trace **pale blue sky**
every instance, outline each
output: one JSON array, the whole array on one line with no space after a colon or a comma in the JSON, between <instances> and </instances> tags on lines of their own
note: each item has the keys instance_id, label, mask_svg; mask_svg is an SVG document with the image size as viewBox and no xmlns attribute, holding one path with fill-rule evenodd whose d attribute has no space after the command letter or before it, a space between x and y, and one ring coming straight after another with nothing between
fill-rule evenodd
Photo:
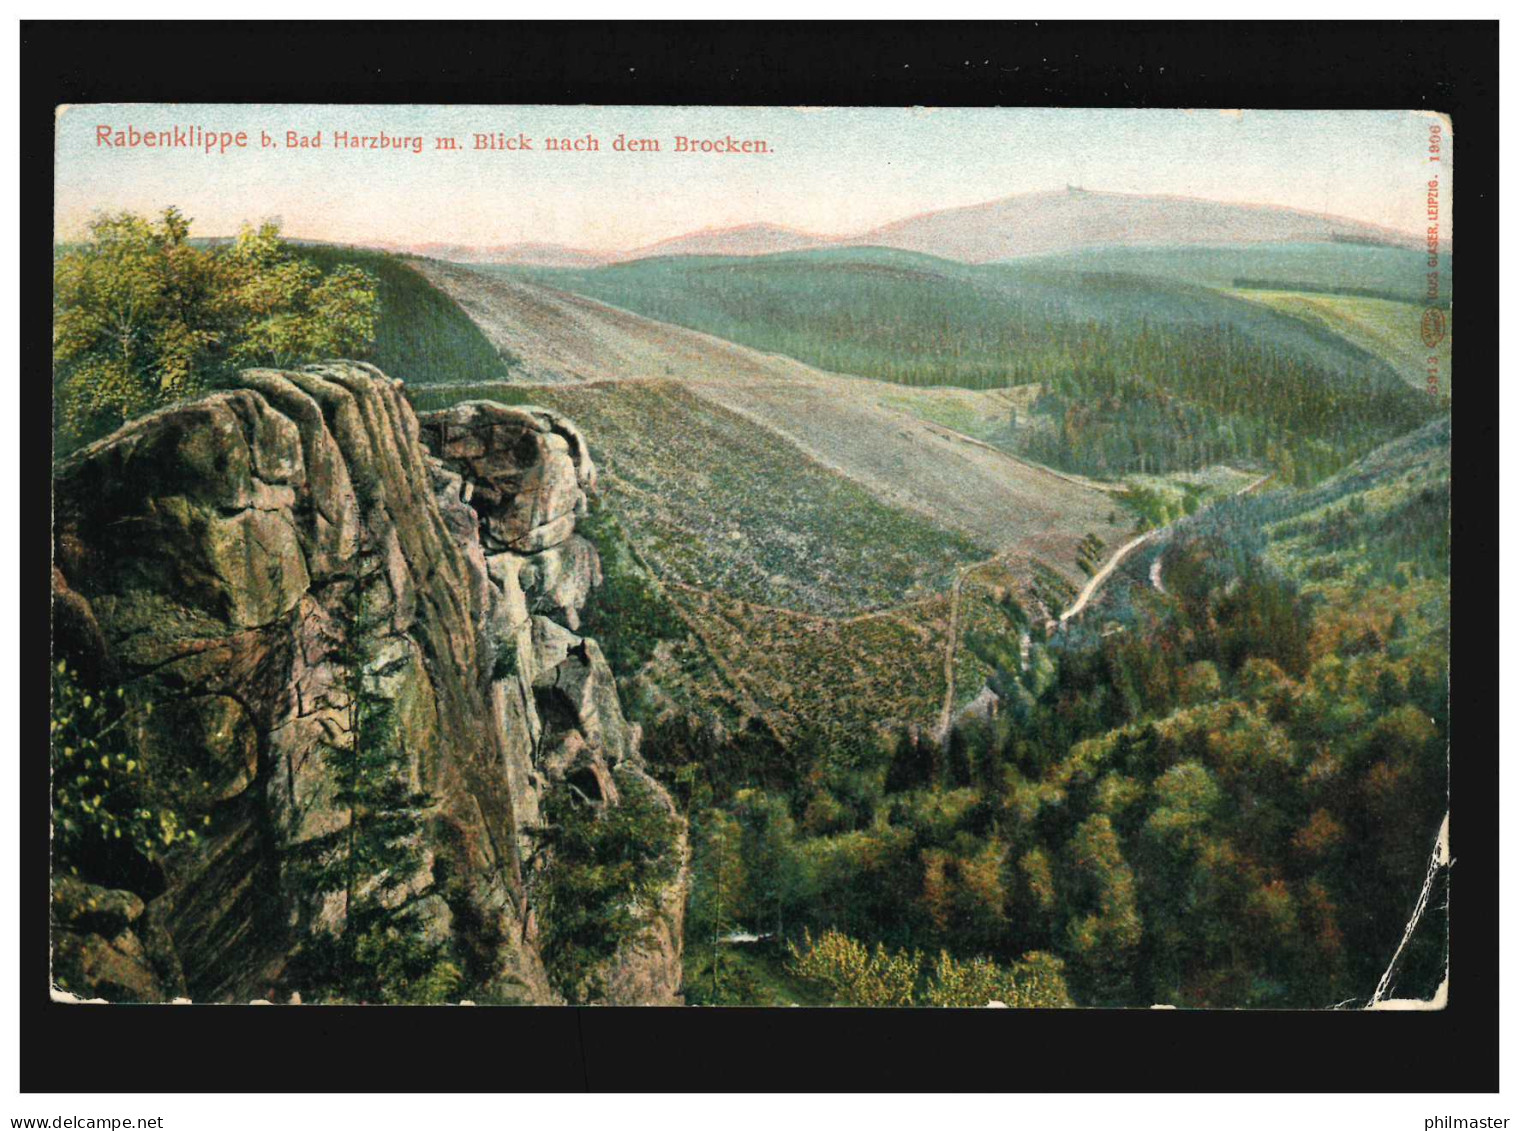
<instances>
[{"instance_id":1,"label":"pale blue sky","mask_svg":"<svg viewBox=\"0 0 1519 1131\"><path fill-rule=\"evenodd\" d=\"M1077 183L1094 190L1173 194L1328 212L1422 233L1430 116L1424 112L1155 110L548 107L138 106L71 106L58 119L55 217L61 238L73 237L96 210L154 211L175 203L194 219L197 235L229 234L243 222L278 216L291 236L342 241L501 243L538 240L597 250L626 249L700 228L768 221L822 234L852 235L904 216ZM186 149L113 150L96 145L96 126L162 130L177 124L250 133L250 148L219 156ZM599 153L493 152L469 149L471 134L499 131L533 137L598 135ZM682 155L670 151L677 136L764 138L775 151L765 156ZM333 148L337 131L426 138L423 154ZM618 133L661 139L663 153L615 154L609 144ZM321 150L283 148L288 129L324 135ZM450 154L433 149L434 136L456 136L466 148ZM1451 175L1448 127L1441 190L1448 192ZM275 136L280 148L258 148L260 130Z\"/></svg>"}]
</instances>

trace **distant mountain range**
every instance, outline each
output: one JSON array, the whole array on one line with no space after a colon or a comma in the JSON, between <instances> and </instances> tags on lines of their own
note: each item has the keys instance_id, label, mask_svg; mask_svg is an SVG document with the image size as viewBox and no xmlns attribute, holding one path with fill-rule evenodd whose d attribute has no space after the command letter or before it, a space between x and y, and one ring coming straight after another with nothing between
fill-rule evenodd
<instances>
[{"instance_id":1,"label":"distant mountain range","mask_svg":"<svg viewBox=\"0 0 1519 1131\"><path fill-rule=\"evenodd\" d=\"M729 256L750 256L803 250L836 245L842 242L832 237L814 235L770 223L756 223L723 229L705 229L664 240L630 252L608 256L606 261L626 261L665 256L698 255Z\"/></svg>"},{"instance_id":2,"label":"distant mountain range","mask_svg":"<svg viewBox=\"0 0 1519 1131\"><path fill-rule=\"evenodd\" d=\"M1421 237L1357 220L1271 205L1242 205L1185 197L1117 193L1070 189L1019 195L981 204L919 214L858 235L842 237L816 235L765 222L722 229L703 229L625 252L597 252L543 243L478 246L436 243L379 245L385 250L462 263L584 268L663 256L752 256L825 247L874 246L914 251L969 263L983 263L1087 248L1157 245L1243 246L1266 243L1352 242L1411 249L1422 247Z\"/></svg>"}]
</instances>

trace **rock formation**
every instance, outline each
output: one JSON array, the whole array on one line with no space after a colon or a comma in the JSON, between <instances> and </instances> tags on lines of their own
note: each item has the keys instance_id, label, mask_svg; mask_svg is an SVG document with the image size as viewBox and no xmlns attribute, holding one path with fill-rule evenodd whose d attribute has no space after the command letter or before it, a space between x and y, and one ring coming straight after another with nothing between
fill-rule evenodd
<instances>
[{"instance_id":1,"label":"rock formation","mask_svg":"<svg viewBox=\"0 0 1519 1131\"><path fill-rule=\"evenodd\" d=\"M295 371L246 370L233 388L141 418L62 464L55 481L55 647L98 686L123 687L129 704L154 706L132 739L155 790L203 835L166 852L157 871L129 891L91 885L89 875L54 885L55 976L67 969L71 991L120 999L244 1000L301 990L286 978L290 955L314 929L339 925L290 883L285 863L296 847L345 823L324 744L342 724L344 702L335 642L342 640L341 601L363 558L383 574L383 634L371 675L393 708L414 784L434 799L423 828L424 867L404 888L434 935L447 938L488 1001L551 1002L526 871L555 866L534 856L532 835L546 790L568 781L598 804L617 805L620 785L636 778L669 802L641 765L638 728L624 721L611 672L596 642L577 635L580 610L601 575L595 547L573 533L596 472L579 431L556 413L476 401L418 419L395 382L369 365L336 361ZM605 975L608 1001L658 1003L678 1001L682 900L678 882L667 893L646 937L619 952Z\"/></svg>"}]
</instances>

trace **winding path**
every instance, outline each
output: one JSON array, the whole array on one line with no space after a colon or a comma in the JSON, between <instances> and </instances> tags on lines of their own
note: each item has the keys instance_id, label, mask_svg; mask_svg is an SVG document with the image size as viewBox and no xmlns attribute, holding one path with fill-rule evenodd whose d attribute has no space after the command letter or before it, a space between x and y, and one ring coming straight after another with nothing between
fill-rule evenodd
<instances>
[{"instance_id":1,"label":"winding path","mask_svg":"<svg viewBox=\"0 0 1519 1131\"><path fill-rule=\"evenodd\" d=\"M958 574L951 593L950 621L945 660L946 693L936 732L937 740L942 743L947 741L953 712L956 688L955 669L958 647L958 628L961 593L964 582L970 573L998 559L994 558L962 568ZM1135 537L1120 547L1098 572L1090 578L1070 607L1060 614L1058 624L1063 627L1068 620L1080 614L1095 596L1119 564L1136 548L1173 528L1175 521ZM1158 555L1149 572L1149 581L1158 592L1165 593L1161 575L1162 558ZM1267 472L1233 493L1239 495L1251 493L1271 479L1273 474ZM1026 661L1027 637L1020 647Z\"/></svg>"},{"instance_id":2,"label":"winding path","mask_svg":"<svg viewBox=\"0 0 1519 1131\"><path fill-rule=\"evenodd\" d=\"M1062 626L1071 618L1080 614L1105 581L1128 554L1170 527L1160 527L1147 532L1125 543L1096 574L1090 578L1079 594L1075 602L1060 615L1059 622Z\"/></svg>"},{"instance_id":3,"label":"winding path","mask_svg":"<svg viewBox=\"0 0 1519 1131\"><path fill-rule=\"evenodd\" d=\"M1154 589L1163 595L1166 593L1162 578L1163 562L1163 552L1157 555L1149 570L1149 579ZM1268 481L1273 476L1269 473L1259 477L1239 490L1234 494L1242 495L1251 493Z\"/></svg>"}]
</instances>

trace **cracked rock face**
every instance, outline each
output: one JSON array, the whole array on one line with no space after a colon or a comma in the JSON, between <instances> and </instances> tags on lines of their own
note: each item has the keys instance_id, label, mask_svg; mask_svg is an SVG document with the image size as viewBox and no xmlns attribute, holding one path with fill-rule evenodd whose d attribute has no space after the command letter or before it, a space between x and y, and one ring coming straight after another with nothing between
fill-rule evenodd
<instances>
[{"instance_id":1,"label":"cracked rock face","mask_svg":"<svg viewBox=\"0 0 1519 1131\"><path fill-rule=\"evenodd\" d=\"M107 891L113 918L79 911L104 892L55 889L55 965L75 971L84 993L129 1000L244 1000L298 989L282 982L287 959L308 931L341 924L341 908L317 907L282 881L282 859L299 843L344 825L322 743L342 721L341 673L334 657L344 594L362 549L381 569L383 630L372 675L394 705L413 783L436 799L425 820L424 868L406 887L434 936L451 938L474 980L498 1000L551 1003L523 875L544 790L569 775L604 784L602 802L616 804L615 774L647 777L600 647L576 634L581 606L601 576L595 547L572 533L596 474L579 430L553 412L473 402L418 420L395 382L369 365L337 362L290 371L246 370L235 388L144 417L71 457L56 473L54 603L56 641L99 685L124 686L129 702L154 704L153 723L134 738L155 782L197 778L203 789L166 796L203 835L195 846L176 848L148 892ZM606 979L613 1002L672 1002L679 990L681 900L674 884L652 941L617 957Z\"/></svg>"}]
</instances>

